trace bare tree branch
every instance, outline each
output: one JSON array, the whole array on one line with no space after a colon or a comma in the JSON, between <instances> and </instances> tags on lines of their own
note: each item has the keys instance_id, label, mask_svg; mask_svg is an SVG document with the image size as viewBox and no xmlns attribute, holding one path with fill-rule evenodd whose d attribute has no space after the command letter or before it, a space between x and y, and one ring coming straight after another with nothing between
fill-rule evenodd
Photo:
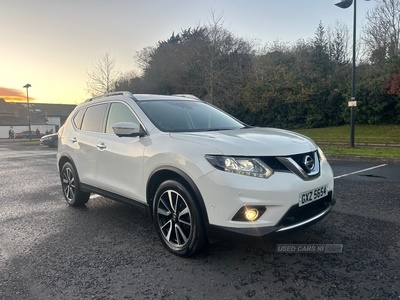
<instances>
[{"instance_id":1,"label":"bare tree branch","mask_svg":"<svg viewBox=\"0 0 400 300\"><path fill-rule=\"evenodd\" d=\"M400 43L400 0L376 0L378 3L374 9L368 12L366 17L367 21L364 31L363 39L369 49L372 62L381 62L388 59L397 58L399 55Z\"/></svg>"},{"instance_id":2,"label":"bare tree branch","mask_svg":"<svg viewBox=\"0 0 400 300\"><path fill-rule=\"evenodd\" d=\"M94 96L95 96L111 92L114 88L115 83L119 77L120 73L116 68L116 63L117 59L115 57L111 57L110 53L106 51L106 53L97 58L93 65L92 71L87 72L88 81L87 79L87 92Z\"/></svg>"}]
</instances>

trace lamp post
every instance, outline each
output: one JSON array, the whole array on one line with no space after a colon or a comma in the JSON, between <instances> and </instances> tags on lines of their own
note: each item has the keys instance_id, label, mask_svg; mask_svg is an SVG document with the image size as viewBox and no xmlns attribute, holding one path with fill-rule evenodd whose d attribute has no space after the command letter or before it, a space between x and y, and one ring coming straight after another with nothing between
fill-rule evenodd
<instances>
[{"instance_id":1,"label":"lamp post","mask_svg":"<svg viewBox=\"0 0 400 300\"><path fill-rule=\"evenodd\" d=\"M354 4L353 29L353 46L352 69L352 82L351 97L351 101L348 102L348 106L350 107L350 146L354 148L355 116L355 109L357 105L355 94L355 83L356 53L356 0L354 0ZM335 5L341 8L345 9L351 6L353 2L353 0L343 0Z\"/></svg>"},{"instance_id":2,"label":"lamp post","mask_svg":"<svg viewBox=\"0 0 400 300\"><path fill-rule=\"evenodd\" d=\"M32 86L29 83L22 87L25 88L26 88L26 93L28 109L28 119L29 133L29 137L30 141L32 139L31 134L31 126L30 115L30 111L29 98L28 89Z\"/></svg>"}]
</instances>

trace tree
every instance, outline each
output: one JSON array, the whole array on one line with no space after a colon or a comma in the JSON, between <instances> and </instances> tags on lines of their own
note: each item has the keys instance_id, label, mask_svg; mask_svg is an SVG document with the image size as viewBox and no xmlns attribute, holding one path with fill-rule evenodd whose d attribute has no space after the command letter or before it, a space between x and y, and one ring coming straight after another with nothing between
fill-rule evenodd
<instances>
[{"instance_id":1,"label":"tree","mask_svg":"<svg viewBox=\"0 0 400 300\"><path fill-rule=\"evenodd\" d=\"M142 69L142 91L146 92L167 94L180 93L185 93L202 94L196 88L191 80L190 73L192 66L191 62L196 59L196 55L192 50L202 37L204 32L204 28L199 27L192 29L182 30L182 32L177 34L173 33L170 38L164 41L159 41L155 47L147 47L136 53L136 59L139 65Z\"/></svg>"},{"instance_id":2,"label":"tree","mask_svg":"<svg viewBox=\"0 0 400 300\"><path fill-rule=\"evenodd\" d=\"M130 91L134 93L141 93L142 86L142 82L141 77L139 77L136 71L131 71L124 74L121 74L118 78L114 83L114 90L117 91Z\"/></svg>"},{"instance_id":3,"label":"tree","mask_svg":"<svg viewBox=\"0 0 400 300\"><path fill-rule=\"evenodd\" d=\"M400 0L376 0L377 4L375 8L368 12L366 16L366 24L364 28L364 33L363 38L369 50L372 63L381 63L388 60L398 58L399 54L400 44Z\"/></svg>"},{"instance_id":4,"label":"tree","mask_svg":"<svg viewBox=\"0 0 400 300\"><path fill-rule=\"evenodd\" d=\"M324 75L330 71L331 63L330 59L328 46L329 46L328 40L326 34L325 28L321 21L316 30L314 39L312 44L313 48L312 62L313 62L315 68Z\"/></svg>"},{"instance_id":5,"label":"tree","mask_svg":"<svg viewBox=\"0 0 400 300\"><path fill-rule=\"evenodd\" d=\"M400 98L400 65L395 72L396 73L393 73L388 84L387 83L388 94L393 95L395 95Z\"/></svg>"},{"instance_id":6,"label":"tree","mask_svg":"<svg viewBox=\"0 0 400 300\"><path fill-rule=\"evenodd\" d=\"M240 92L246 81L246 77L249 72L253 53L252 46L246 41L236 37L221 25L223 24L221 17L215 18L213 14L212 21L206 26L199 26L183 30L179 34L173 33L166 41L159 41L155 47L148 47L137 53L137 60L143 69L142 86L144 92L168 94L181 93L191 93L223 108L229 111L235 106L240 99Z\"/></svg>"},{"instance_id":7,"label":"tree","mask_svg":"<svg viewBox=\"0 0 400 300\"><path fill-rule=\"evenodd\" d=\"M87 82L87 92L94 96L95 96L111 92L114 88L116 82L120 73L116 68L116 63L117 59L115 57L111 57L110 53L106 51L106 53L97 58L94 63L91 71L87 72L88 79Z\"/></svg>"},{"instance_id":8,"label":"tree","mask_svg":"<svg viewBox=\"0 0 400 300\"><path fill-rule=\"evenodd\" d=\"M216 17L213 11L211 14L211 20L203 29L200 35L190 47L186 47L185 52L187 56L188 70L188 78L196 82L198 89L202 92L201 96L207 101L231 112L240 100L240 95L241 91L245 85L247 76L248 76L254 52L249 42L237 37L231 32L223 27L223 21L222 16Z\"/></svg>"},{"instance_id":9,"label":"tree","mask_svg":"<svg viewBox=\"0 0 400 300\"><path fill-rule=\"evenodd\" d=\"M334 26L328 27L327 35L328 37L328 44L330 59L337 65L348 64L350 60L349 41L350 37L349 35L349 31L348 27L344 24L336 22Z\"/></svg>"},{"instance_id":10,"label":"tree","mask_svg":"<svg viewBox=\"0 0 400 300\"><path fill-rule=\"evenodd\" d=\"M140 73L123 75L113 84L117 90L128 90L134 93L156 93L165 94L186 93L195 95L227 111L250 125L269 126L288 128L307 128L342 125L348 122L348 109L346 100L350 99L351 69L349 38L349 31L346 26L336 23L335 27L329 27L326 31L321 22L317 27L314 38L290 43L275 42L256 52L254 44L236 36L224 27L222 18L212 15L212 20L206 25L182 30L178 33L173 32L171 36L151 47L146 47L135 56L142 69ZM371 64L361 60L358 64L356 93L359 100L357 122L361 123L400 122L400 90L398 86L400 82L399 60L393 54L389 62L387 54L380 64ZM381 3L400 0L379 0ZM379 52L382 48L376 48L375 53Z\"/></svg>"}]
</instances>

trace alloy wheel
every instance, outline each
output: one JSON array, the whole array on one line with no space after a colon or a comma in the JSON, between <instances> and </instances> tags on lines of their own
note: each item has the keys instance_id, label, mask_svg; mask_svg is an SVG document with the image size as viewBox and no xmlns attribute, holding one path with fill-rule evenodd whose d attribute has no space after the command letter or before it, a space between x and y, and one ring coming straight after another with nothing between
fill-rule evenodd
<instances>
[{"instance_id":1,"label":"alloy wheel","mask_svg":"<svg viewBox=\"0 0 400 300\"><path fill-rule=\"evenodd\" d=\"M160 197L158 202L157 211L158 225L165 241L174 248L184 248L189 241L193 230L191 213L188 205L183 196L174 190L166 190Z\"/></svg>"},{"instance_id":2,"label":"alloy wheel","mask_svg":"<svg viewBox=\"0 0 400 300\"><path fill-rule=\"evenodd\" d=\"M63 187L63 191L66 198L68 202L73 202L75 198L76 192L75 178L73 172L70 168L65 168L63 174L62 179Z\"/></svg>"}]
</instances>

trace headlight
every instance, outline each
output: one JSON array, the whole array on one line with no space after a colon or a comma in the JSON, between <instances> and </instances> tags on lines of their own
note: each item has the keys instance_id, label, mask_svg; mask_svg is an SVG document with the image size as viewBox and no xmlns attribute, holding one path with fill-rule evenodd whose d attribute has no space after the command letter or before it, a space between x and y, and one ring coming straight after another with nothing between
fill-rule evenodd
<instances>
[{"instance_id":1,"label":"headlight","mask_svg":"<svg viewBox=\"0 0 400 300\"><path fill-rule=\"evenodd\" d=\"M244 175L261 178L268 178L274 173L271 169L258 158L236 157L229 156L209 155L204 156L215 168L228 172Z\"/></svg>"},{"instance_id":2,"label":"headlight","mask_svg":"<svg viewBox=\"0 0 400 300\"><path fill-rule=\"evenodd\" d=\"M327 159L322 150L318 147L318 151L319 157L321 161L327 162Z\"/></svg>"}]
</instances>

